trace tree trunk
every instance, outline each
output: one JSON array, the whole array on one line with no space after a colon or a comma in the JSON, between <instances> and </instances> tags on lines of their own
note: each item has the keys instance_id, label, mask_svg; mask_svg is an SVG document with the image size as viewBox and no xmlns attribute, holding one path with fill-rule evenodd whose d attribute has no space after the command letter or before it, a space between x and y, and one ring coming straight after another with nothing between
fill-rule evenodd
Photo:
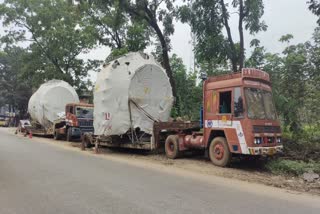
<instances>
[{"instance_id":1,"label":"tree trunk","mask_svg":"<svg viewBox=\"0 0 320 214\"><path fill-rule=\"evenodd\" d=\"M163 35L158 25L156 24L154 27L155 31L156 31L161 44L162 49L163 61L163 66L166 70L166 72L169 78L170 83L172 87L172 92L174 97L176 97L176 91L175 82L173 77L172 70L170 64L169 57L168 53L167 44Z\"/></svg>"},{"instance_id":2,"label":"tree trunk","mask_svg":"<svg viewBox=\"0 0 320 214\"><path fill-rule=\"evenodd\" d=\"M240 40L240 47L239 64L239 70L241 71L244 65L244 42L243 27L244 11L243 4L243 0L240 0L239 3L239 27L238 25Z\"/></svg>"},{"instance_id":3,"label":"tree trunk","mask_svg":"<svg viewBox=\"0 0 320 214\"><path fill-rule=\"evenodd\" d=\"M135 7L130 6L130 1L126 2L125 1L124 7L128 10L129 14L132 14L146 20L150 27L152 27L155 31L160 41L162 49L162 54L163 60L162 65L165 69L171 85L172 89L172 93L175 98L176 98L176 87L171 68L169 59L167 42L166 41L164 36L160 28L159 27L155 16L148 7L148 2L146 1L143 8L144 14L138 11L137 12Z\"/></svg>"},{"instance_id":4,"label":"tree trunk","mask_svg":"<svg viewBox=\"0 0 320 214\"><path fill-rule=\"evenodd\" d=\"M175 98L176 98L176 87L171 68L170 63L168 52L168 48L167 43L163 34L157 23L157 22L153 16L151 11L146 7L145 10L146 10L146 14L149 16L149 20L147 20L152 28L154 29L161 43L163 60L162 64L165 69L169 79L170 83L172 87L172 93Z\"/></svg>"},{"instance_id":5,"label":"tree trunk","mask_svg":"<svg viewBox=\"0 0 320 214\"><path fill-rule=\"evenodd\" d=\"M230 58L232 65L233 72L237 72L238 71L237 66L237 57L236 50L232 37L230 27L228 23L228 17L227 10L225 5L224 0L220 0L220 2L222 9L222 15L225 28L226 28L227 34L228 39L231 51L230 56Z\"/></svg>"}]
</instances>

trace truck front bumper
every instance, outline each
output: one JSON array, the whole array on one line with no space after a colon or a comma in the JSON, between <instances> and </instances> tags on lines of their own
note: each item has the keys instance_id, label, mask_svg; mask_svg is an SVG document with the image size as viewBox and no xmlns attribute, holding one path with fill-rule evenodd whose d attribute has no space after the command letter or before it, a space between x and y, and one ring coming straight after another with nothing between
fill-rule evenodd
<instances>
[{"instance_id":1,"label":"truck front bumper","mask_svg":"<svg viewBox=\"0 0 320 214\"><path fill-rule=\"evenodd\" d=\"M251 155L265 155L270 156L284 152L283 151L283 145L278 145L280 146L268 147L248 147L249 153Z\"/></svg>"},{"instance_id":2,"label":"truck front bumper","mask_svg":"<svg viewBox=\"0 0 320 214\"><path fill-rule=\"evenodd\" d=\"M81 130L79 128L73 127L72 126L72 130L71 134L73 138L80 138L81 136Z\"/></svg>"}]
</instances>

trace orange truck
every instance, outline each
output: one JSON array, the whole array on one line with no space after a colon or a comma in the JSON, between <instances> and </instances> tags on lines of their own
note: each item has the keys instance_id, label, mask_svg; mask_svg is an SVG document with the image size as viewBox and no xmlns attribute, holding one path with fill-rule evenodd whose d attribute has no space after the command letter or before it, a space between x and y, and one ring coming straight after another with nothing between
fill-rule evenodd
<instances>
[{"instance_id":1,"label":"orange truck","mask_svg":"<svg viewBox=\"0 0 320 214\"><path fill-rule=\"evenodd\" d=\"M267 156L282 152L281 132L280 123L278 119L272 97L272 92L269 74L265 72L255 69L243 69L242 72L224 75L215 77L211 77L204 81L203 88L203 118L202 122L203 128L203 132L194 132L190 134L183 132L168 136L165 143L165 147L166 155L170 158L177 158L182 151L193 149L202 149L207 151L212 162L216 165L221 166L225 166L229 164L233 154L250 155L262 155Z\"/></svg>"},{"instance_id":2,"label":"orange truck","mask_svg":"<svg viewBox=\"0 0 320 214\"><path fill-rule=\"evenodd\" d=\"M277 153L281 153L283 148L282 144L280 123L278 119L272 97L272 92L270 78L266 72L256 69L243 69L241 72L207 78L203 83L203 108L201 112L201 122L166 122L154 121L153 134L143 142L140 140L132 141L133 138L123 136L119 138L99 136L95 136L91 134L85 134L83 140L83 146L88 147L95 143L96 149L101 145L154 150L164 146L166 155L169 158L175 159L182 155L184 151L197 150L206 151L214 165L225 167L230 163L232 156L239 155L262 156L270 156Z\"/></svg>"},{"instance_id":3,"label":"orange truck","mask_svg":"<svg viewBox=\"0 0 320 214\"><path fill-rule=\"evenodd\" d=\"M55 121L53 127L54 133L53 133L55 141L64 138L68 141L72 141L74 139L80 139L83 132L84 133L92 133L93 131L93 106L92 104L82 103L70 103L66 105L65 114L65 118Z\"/></svg>"}]
</instances>

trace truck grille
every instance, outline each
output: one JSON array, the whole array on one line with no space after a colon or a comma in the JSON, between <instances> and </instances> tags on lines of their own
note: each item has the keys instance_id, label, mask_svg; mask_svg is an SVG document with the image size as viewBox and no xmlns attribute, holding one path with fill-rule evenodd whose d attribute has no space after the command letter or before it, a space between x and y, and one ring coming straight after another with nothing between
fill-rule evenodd
<instances>
[{"instance_id":1,"label":"truck grille","mask_svg":"<svg viewBox=\"0 0 320 214\"><path fill-rule=\"evenodd\" d=\"M281 129L280 126L260 126L256 125L254 126L253 127L253 133L281 133Z\"/></svg>"},{"instance_id":2,"label":"truck grille","mask_svg":"<svg viewBox=\"0 0 320 214\"><path fill-rule=\"evenodd\" d=\"M80 119L78 120L79 124L79 127L93 127L93 120L88 120Z\"/></svg>"}]
</instances>

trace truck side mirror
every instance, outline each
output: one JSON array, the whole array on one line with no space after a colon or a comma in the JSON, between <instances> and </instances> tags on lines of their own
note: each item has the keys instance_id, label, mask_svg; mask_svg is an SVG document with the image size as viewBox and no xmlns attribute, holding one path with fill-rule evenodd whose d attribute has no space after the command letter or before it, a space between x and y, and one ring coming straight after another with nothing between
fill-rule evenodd
<instances>
[{"instance_id":1,"label":"truck side mirror","mask_svg":"<svg viewBox=\"0 0 320 214\"><path fill-rule=\"evenodd\" d=\"M234 115L235 117L239 117L243 116L244 110L243 101L242 97L239 97L237 102L234 103Z\"/></svg>"}]
</instances>

